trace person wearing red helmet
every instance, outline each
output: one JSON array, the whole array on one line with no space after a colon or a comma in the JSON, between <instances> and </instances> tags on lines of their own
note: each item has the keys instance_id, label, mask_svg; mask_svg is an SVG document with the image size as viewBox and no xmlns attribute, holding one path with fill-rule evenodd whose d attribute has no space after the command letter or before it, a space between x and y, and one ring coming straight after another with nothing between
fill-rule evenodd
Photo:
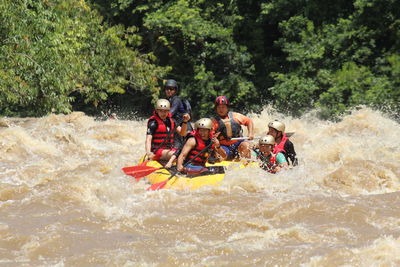
<instances>
[{"instance_id":1,"label":"person wearing red helmet","mask_svg":"<svg viewBox=\"0 0 400 267\"><path fill-rule=\"evenodd\" d=\"M231 140L231 138L240 137L242 136L242 129L241 125L246 126L248 131L248 139L251 140L254 138L254 125L252 120L248 117L239 113L229 111L229 101L226 96L218 96L215 101L215 106L217 115L213 119L213 129L216 133L220 132L218 139L222 148L226 151L226 156L223 160L231 160L235 158L240 157L251 158L251 149L250 143L242 140Z\"/></svg>"}]
</instances>

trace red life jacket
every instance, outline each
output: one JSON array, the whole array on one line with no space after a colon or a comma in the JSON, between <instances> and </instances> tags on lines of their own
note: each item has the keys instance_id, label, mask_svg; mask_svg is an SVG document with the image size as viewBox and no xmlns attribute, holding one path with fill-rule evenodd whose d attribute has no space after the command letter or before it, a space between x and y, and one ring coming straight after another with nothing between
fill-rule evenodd
<instances>
[{"instance_id":1,"label":"red life jacket","mask_svg":"<svg viewBox=\"0 0 400 267\"><path fill-rule=\"evenodd\" d=\"M152 117L150 117L149 122L151 119L155 119L157 123L157 128L154 133L152 137L151 150L152 152L156 152L159 149L168 149L172 147L174 142L174 138L175 126L174 122L171 117L171 113L168 113L167 119L170 120L171 127L170 131L167 131L167 127L163 121L157 114L155 111Z\"/></svg>"},{"instance_id":2,"label":"red life jacket","mask_svg":"<svg viewBox=\"0 0 400 267\"><path fill-rule=\"evenodd\" d=\"M282 137L282 139L280 143L279 144L275 144L273 152L274 155L275 153L275 155L279 153L279 152L283 152L283 154L286 154L286 152L284 148L285 145L287 140L290 139L286 136L285 132Z\"/></svg>"},{"instance_id":3,"label":"red life jacket","mask_svg":"<svg viewBox=\"0 0 400 267\"><path fill-rule=\"evenodd\" d=\"M196 141L196 145L189 153L186 159L186 162L190 160L200 153L207 145L205 141L200 137L197 130L196 130L194 131L193 131L188 134L188 138L193 137L194 137ZM209 151L206 150L201 154L191 161L191 164L196 165L205 166L207 160L209 156ZM213 150L214 144L209 148ZM210 137L211 139L211 135L210 133Z\"/></svg>"}]
</instances>

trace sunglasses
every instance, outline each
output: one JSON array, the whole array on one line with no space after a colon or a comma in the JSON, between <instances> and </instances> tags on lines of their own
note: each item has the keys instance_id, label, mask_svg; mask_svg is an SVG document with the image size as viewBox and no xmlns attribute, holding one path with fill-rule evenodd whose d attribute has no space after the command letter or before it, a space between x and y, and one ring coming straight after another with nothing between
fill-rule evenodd
<instances>
[{"instance_id":1,"label":"sunglasses","mask_svg":"<svg viewBox=\"0 0 400 267\"><path fill-rule=\"evenodd\" d=\"M174 87L165 87L165 90L171 90L169 91L176 90L176 88Z\"/></svg>"}]
</instances>

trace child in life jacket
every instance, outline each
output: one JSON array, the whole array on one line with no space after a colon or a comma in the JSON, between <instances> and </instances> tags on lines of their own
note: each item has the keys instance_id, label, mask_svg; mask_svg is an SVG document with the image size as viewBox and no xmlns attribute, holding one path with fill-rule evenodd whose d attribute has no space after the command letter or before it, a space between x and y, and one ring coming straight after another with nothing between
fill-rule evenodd
<instances>
[{"instance_id":1,"label":"child in life jacket","mask_svg":"<svg viewBox=\"0 0 400 267\"><path fill-rule=\"evenodd\" d=\"M256 158L260 163L260 167L265 170L271 173L275 173L287 168L288 167L288 163L284 155L280 152L276 154L272 153L275 143L275 139L272 135L267 135L259 138L259 143L257 148L253 148L252 152L252 156Z\"/></svg>"}]
</instances>

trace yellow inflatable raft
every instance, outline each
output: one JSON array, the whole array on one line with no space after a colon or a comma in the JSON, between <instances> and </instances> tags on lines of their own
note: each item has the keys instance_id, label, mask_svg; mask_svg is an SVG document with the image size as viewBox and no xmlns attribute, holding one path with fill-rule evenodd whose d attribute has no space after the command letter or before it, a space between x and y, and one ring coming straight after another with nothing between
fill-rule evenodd
<instances>
[{"instance_id":1,"label":"yellow inflatable raft","mask_svg":"<svg viewBox=\"0 0 400 267\"><path fill-rule=\"evenodd\" d=\"M204 172L199 175L194 176L178 174L171 178L165 186L164 189L176 189L180 190L185 189L196 189L200 188L204 186L214 186L219 185L225 176L225 172L228 167L231 168L259 167L257 163L238 162L228 161L223 161L223 162L212 164L207 164L208 171ZM148 181L152 184L158 183L164 181L170 177L175 172L164 169L160 169L162 170L157 170L147 176ZM164 166L157 161L148 161L144 164L149 167L160 168ZM144 159L140 159L140 163L144 162Z\"/></svg>"}]
</instances>

